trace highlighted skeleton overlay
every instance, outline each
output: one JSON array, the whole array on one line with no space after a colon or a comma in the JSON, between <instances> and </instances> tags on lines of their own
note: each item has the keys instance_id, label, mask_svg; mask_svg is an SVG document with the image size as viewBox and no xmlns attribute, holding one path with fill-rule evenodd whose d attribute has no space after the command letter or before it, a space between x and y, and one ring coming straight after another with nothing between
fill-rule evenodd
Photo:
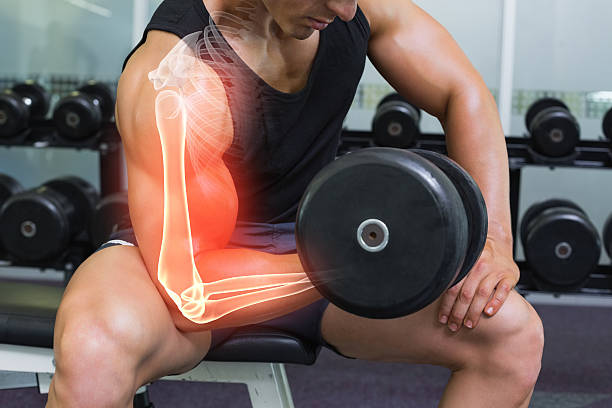
<instances>
[{"instance_id":1,"label":"highlighted skeleton overlay","mask_svg":"<svg viewBox=\"0 0 612 408\"><path fill-rule=\"evenodd\" d=\"M198 324L209 323L230 313L260 303L298 294L314 287L303 271L294 264L274 267L276 274L266 272L214 280L225 274L212 270L198 270L195 262L187 195L187 184L185 166L185 150L189 152L192 165L196 172L197 181L207 201L201 204L208 210L220 214L218 218L212 217L209 228L216 247L211 252L225 247L234 228L237 215L238 199L232 178L222 159L224 153L232 143L234 131L227 95L217 70L197 56L194 51L206 46L206 36L196 32L181 40L149 76L158 92L155 105L156 120L162 146L164 181L164 199L163 232L157 276L166 291L185 317ZM222 262L213 263L219 268L225 262L232 267L239 260L227 258ZM298 270L294 273L278 273Z\"/></svg>"}]
</instances>

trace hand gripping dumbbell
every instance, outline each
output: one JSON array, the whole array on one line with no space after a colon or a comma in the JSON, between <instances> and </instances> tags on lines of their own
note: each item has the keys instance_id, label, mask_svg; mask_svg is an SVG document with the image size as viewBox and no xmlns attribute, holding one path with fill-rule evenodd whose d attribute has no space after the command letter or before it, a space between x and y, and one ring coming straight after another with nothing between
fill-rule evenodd
<instances>
[{"instance_id":1,"label":"hand gripping dumbbell","mask_svg":"<svg viewBox=\"0 0 612 408\"><path fill-rule=\"evenodd\" d=\"M547 157L555 158L567 156L573 153L580 139L580 127L576 119L571 113L567 105L558 99L550 98L542 98L533 103L528 110L525 117L525 123L531 138L532 146L535 151L540 154Z\"/></svg>"},{"instance_id":2,"label":"hand gripping dumbbell","mask_svg":"<svg viewBox=\"0 0 612 408\"><path fill-rule=\"evenodd\" d=\"M299 257L306 273L320 293L337 306L351 313L371 318L392 318L411 314L432 303L448 288L463 279L475 264L484 247L487 233L487 214L484 200L475 182L459 165L441 154L420 150L409 151L393 148L366 148L341 157L321 170L308 186L299 204L296 226L296 240Z\"/></svg>"},{"instance_id":3,"label":"hand gripping dumbbell","mask_svg":"<svg viewBox=\"0 0 612 408\"><path fill-rule=\"evenodd\" d=\"M414 147L420 135L419 122L420 124L421 114L420 110L396 93L392 93L383 98L378 105L372 124L372 129L374 141L378 146L400 148L407 148Z\"/></svg>"},{"instance_id":4,"label":"hand gripping dumbbell","mask_svg":"<svg viewBox=\"0 0 612 408\"><path fill-rule=\"evenodd\" d=\"M93 247L96 248L107 242L111 234L117 230L127 216L129 220L128 193L123 191L108 195L101 199L97 205L89 227L90 229L90 236Z\"/></svg>"},{"instance_id":5,"label":"hand gripping dumbbell","mask_svg":"<svg viewBox=\"0 0 612 408\"><path fill-rule=\"evenodd\" d=\"M34 262L48 260L61 254L69 245L72 239L84 231L89 223L99 196L95 188L86 181L78 177L71 176L54 179L45 183L39 187L16 194L9 198L0 209L0 242L8 254L20 261L27 262Z\"/></svg>"},{"instance_id":6,"label":"hand gripping dumbbell","mask_svg":"<svg viewBox=\"0 0 612 408\"><path fill-rule=\"evenodd\" d=\"M105 84L93 81L89 82L60 100L57 104L54 110L53 119L58 132L58 136L63 142L70 143L88 142L95 138L104 123L110 120L113 115L114 107L114 98L110 89Z\"/></svg>"},{"instance_id":7,"label":"hand gripping dumbbell","mask_svg":"<svg viewBox=\"0 0 612 408\"><path fill-rule=\"evenodd\" d=\"M599 260L601 252L601 244L598 231L581 208L571 201L558 199L551 199L532 205L523 216L520 229L520 235L524 250L526 259L532 271L532 277L537 289L553 291L577 289L584 285Z\"/></svg>"},{"instance_id":8,"label":"hand gripping dumbbell","mask_svg":"<svg viewBox=\"0 0 612 408\"><path fill-rule=\"evenodd\" d=\"M44 118L49 108L49 95L42 86L33 81L28 80L3 91L0 95L0 139L10 139L16 137L25 131L28 127L31 120L45 119Z\"/></svg>"}]
</instances>

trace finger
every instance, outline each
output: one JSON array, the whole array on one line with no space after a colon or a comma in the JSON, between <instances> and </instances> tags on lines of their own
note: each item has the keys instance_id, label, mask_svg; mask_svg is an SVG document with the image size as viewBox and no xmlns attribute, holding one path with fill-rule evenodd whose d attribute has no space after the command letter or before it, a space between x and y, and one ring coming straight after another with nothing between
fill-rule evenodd
<instances>
[{"instance_id":1,"label":"finger","mask_svg":"<svg viewBox=\"0 0 612 408\"><path fill-rule=\"evenodd\" d=\"M458 331L462 326L467 312L471 304L481 279L476 276L471 276L469 275L459 292L449 317L449 329L454 332Z\"/></svg>"},{"instance_id":2,"label":"finger","mask_svg":"<svg viewBox=\"0 0 612 408\"><path fill-rule=\"evenodd\" d=\"M493 277L482 281L478 288L465 318L464 325L472 330L477 327L481 318L484 308L491 299L495 289L496 284L498 283L498 279Z\"/></svg>"},{"instance_id":3,"label":"finger","mask_svg":"<svg viewBox=\"0 0 612 408\"><path fill-rule=\"evenodd\" d=\"M449 317L453 306L460 291L465 279L447 290L443 295L440 303L440 307L438 317L439 322L444 325L448 323Z\"/></svg>"},{"instance_id":4,"label":"finger","mask_svg":"<svg viewBox=\"0 0 612 408\"><path fill-rule=\"evenodd\" d=\"M485 313L490 317L494 316L499 310L508 297L510 292L514 286L512 279L506 278L499 282L495 290L494 296L488 303L485 309Z\"/></svg>"}]
</instances>

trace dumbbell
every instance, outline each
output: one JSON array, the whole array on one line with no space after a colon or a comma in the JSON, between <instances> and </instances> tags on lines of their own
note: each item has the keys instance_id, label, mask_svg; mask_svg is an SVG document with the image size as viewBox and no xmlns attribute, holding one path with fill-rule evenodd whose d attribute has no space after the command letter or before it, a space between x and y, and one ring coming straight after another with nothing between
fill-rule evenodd
<instances>
[{"instance_id":1,"label":"dumbbell","mask_svg":"<svg viewBox=\"0 0 612 408\"><path fill-rule=\"evenodd\" d=\"M0 208L2 208L4 202L14 195L23 191L22 185L14 178L6 174L0 173ZM0 254L3 252L1 242L0 244ZM0 230L2 229L2 225L0 223Z\"/></svg>"},{"instance_id":2,"label":"dumbbell","mask_svg":"<svg viewBox=\"0 0 612 408\"><path fill-rule=\"evenodd\" d=\"M612 107L604 116L602 124L603 131L604 135L608 140L612 141Z\"/></svg>"},{"instance_id":3,"label":"dumbbell","mask_svg":"<svg viewBox=\"0 0 612 408\"><path fill-rule=\"evenodd\" d=\"M114 100L113 95L109 87L102 83L94 81L90 81L60 100L57 104L54 110L53 119L58 132L59 138L68 142L80 142L87 141L94 138L105 122L109 121L113 115L114 105Z\"/></svg>"},{"instance_id":4,"label":"dumbbell","mask_svg":"<svg viewBox=\"0 0 612 408\"><path fill-rule=\"evenodd\" d=\"M127 192L117 192L104 197L97 205L90 224L90 237L93 247L97 248L109 240L110 235L118 229L120 224L125 218L129 216L128 199Z\"/></svg>"},{"instance_id":5,"label":"dumbbell","mask_svg":"<svg viewBox=\"0 0 612 408\"><path fill-rule=\"evenodd\" d=\"M445 156L434 152L375 147L362 149L339 158L320 171L308 186L299 204L296 223L296 240L299 258L308 277L323 296L345 311L369 318L394 318L414 313L436 300L444 291L464 278L477 261L484 247L487 233L487 214L484 199L475 182L460 166Z\"/></svg>"},{"instance_id":6,"label":"dumbbell","mask_svg":"<svg viewBox=\"0 0 612 408\"><path fill-rule=\"evenodd\" d=\"M392 93L383 98L378 105L376 111L372 124L372 129L374 141L378 146L400 148L409 148L415 145L420 135L419 125L421 117L421 113L419 109L407 101L397 93Z\"/></svg>"},{"instance_id":7,"label":"dumbbell","mask_svg":"<svg viewBox=\"0 0 612 408\"><path fill-rule=\"evenodd\" d=\"M604 225L603 234L603 239L604 245L606 252L611 259L612 259L612 214L610 214L606 221Z\"/></svg>"},{"instance_id":8,"label":"dumbbell","mask_svg":"<svg viewBox=\"0 0 612 408\"><path fill-rule=\"evenodd\" d=\"M10 138L18 135L28 128L31 119L43 119L48 111L50 98L48 93L42 86L31 80L28 80L3 91L0 95L0 139Z\"/></svg>"},{"instance_id":9,"label":"dumbbell","mask_svg":"<svg viewBox=\"0 0 612 408\"><path fill-rule=\"evenodd\" d=\"M577 289L583 285L598 262L601 252L601 243L597 230L587 216L583 209L571 201L558 199L551 199L532 205L526 212L521 222L520 235L524 250L526 259L532 270L534 282L539 289L546 290L562 290Z\"/></svg>"},{"instance_id":10,"label":"dumbbell","mask_svg":"<svg viewBox=\"0 0 612 408\"><path fill-rule=\"evenodd\" d=\"M0 209L0 243L10 255L21 261L32 262L47 260L59 255L68 247L72 239L85 230L89 223L99 196L95 188L88 182L78 177L70 176L50 180L39 187L16 194L9 198Z\"/></svg>"},{"instance_id":11,"label":"dumbbell","mask_svg":"<svg viewBox=\"0 0 612 408\"><path fill-rule=\"evenodd\" d=\"M0 173L0 209L4 202L9 198L14 195L23 191L22 185L14 178L6 174Z\"/></svg>"},{"instance_id":12,"label":"dumbbell","mask_svg":"<svg viewBox=\"0 0 612 408\"><path fill-rule=\"evenodd\" d=\"M542 98L533 103L528 110L525 119L525 123L531 137L532 145L535 151L545 156L553 158L561 157L570 155L575 149L580 140L580 127L576 119L571 113L566 104L559 100L554 98Z\"/></svg>"}]
</instances>

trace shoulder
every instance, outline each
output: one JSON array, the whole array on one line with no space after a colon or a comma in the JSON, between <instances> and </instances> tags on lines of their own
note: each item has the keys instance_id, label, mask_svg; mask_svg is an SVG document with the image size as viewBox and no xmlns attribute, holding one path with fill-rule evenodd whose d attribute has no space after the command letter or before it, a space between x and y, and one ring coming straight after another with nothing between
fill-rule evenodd
<instances>
[{"instance_id":1,"label":"shoulder","mask_svg":"<svg viewBox=\"0 0 612 408\"><path fill-rule=\"evenodd\" d=\"M359 0L358 5L364 14L370 26L371 36L375 37L380 34L389 30L397 28L405 23L414 15L413 11L417 6L410 0Z\"/></svg>"},{"instance_id":2,"label":"shoulder","mask_svg":"<svg viewBox=\"0 0 612 408\"><path fill-rule=\"evenodd\" d=\"M151 113L154 90L152 85L148 78L149 73L157 68L162 60L176 45L180 40L178 36L167 32L153 30L148 32L146 42L137 49L129 59L123 72L120 77L117 90L116 118L117 126L123 138L133 133L133 123L138 116L147 115Z\"/></svg>"}]
</instances>

